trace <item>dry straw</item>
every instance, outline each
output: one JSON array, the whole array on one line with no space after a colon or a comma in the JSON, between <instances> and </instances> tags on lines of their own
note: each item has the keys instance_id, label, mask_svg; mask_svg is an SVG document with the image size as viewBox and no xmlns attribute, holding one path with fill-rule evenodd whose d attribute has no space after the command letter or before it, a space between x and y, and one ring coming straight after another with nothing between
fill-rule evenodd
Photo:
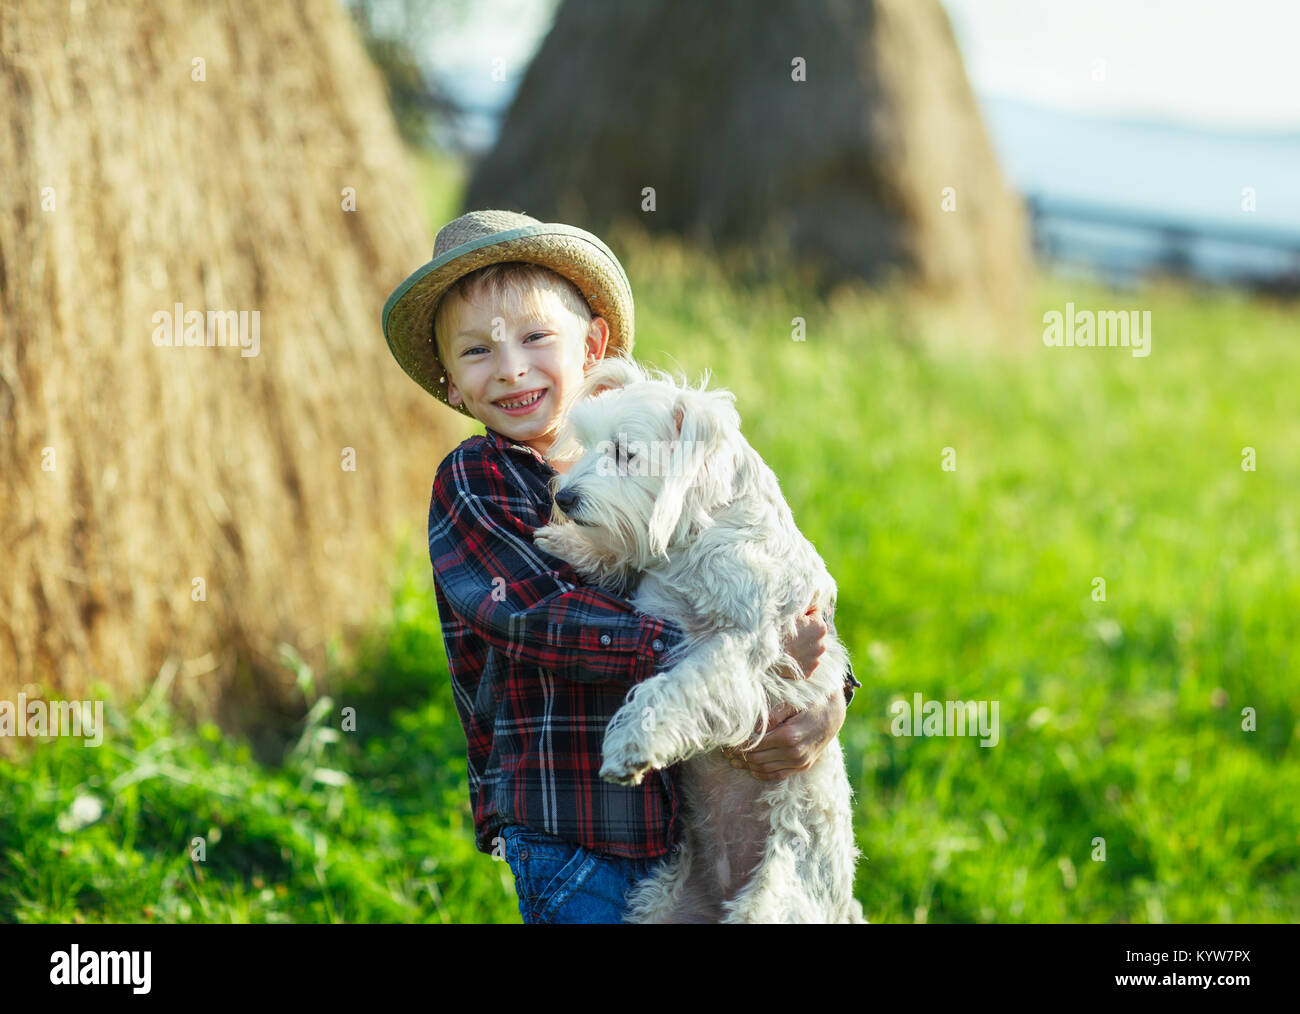
<instances>
[{"instance_id":1,"label":"dry straw","mask_svg":"<svg viewBox=\"0 0 1300 1014\"><path fill-rule=\"evenodd\" d=\"M960 308L961 318L1002 328L1005 343L1022 340L1010 331L1025 323L1030 249L1023 210L1000 169L945 10L939 0L804 0L798 3L682 3L672 0L559 4L553 24L524 73L490 154L475 163L464 201L470 207L520 206L545 221L578 221L627 255L613 226L636 222L652 232L687 237L697 246L767 253L786 245L795 265L813 265L827 281L911 287L925 303L949 302ZM581 81L594 83L574 106L573 54L581 53Z\"/></svg>"},{"instance_id":2,"label":"dry straw","mask_svg":"<svg viewBox=\"0 0 1300 1014\"><path fill-rule=\"evenodd\" d=\"M387 597L382 548L397 522L421 523L432 475L450 437L432 404L396 367L377 334L378 311L387 293L430 249L420 205L384 100L383 87L339 4L308 2L241 6L161 0L126 5L19 0L0 7L0 102L8 141L0 147L0 523L0 699L36 687L80 698L95 679L133 694L173 671L176 701L225 716L291 706L292 677L278 659L277 644L288 641L319 665L325 640L365 620ZM259 311L260 349L255 357L238 348L156 347L157 316L179 304L186 310ZM206 601L193 601L194 579L206 581ZM354 449L356 471L344 470L346 447Z\"/></svg>"}]
</instances>

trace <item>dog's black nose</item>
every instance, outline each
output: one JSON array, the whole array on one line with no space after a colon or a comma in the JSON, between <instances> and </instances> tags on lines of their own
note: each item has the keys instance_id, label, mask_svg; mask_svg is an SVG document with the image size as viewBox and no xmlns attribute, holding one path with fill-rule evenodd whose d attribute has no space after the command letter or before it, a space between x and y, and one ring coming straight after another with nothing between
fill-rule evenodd
<instances>
[{"instance_id":1,"label":"dog's black nose","mask_svg":"<svg viewBox=\"0 0 1300 1014\"><path fill-rule=\"evenodd\" d=\"M570 489L562 489L555 496L555 502L561 509L567 512L572 510L579 498L578 494Z\"/></svg>"}]
</instances>

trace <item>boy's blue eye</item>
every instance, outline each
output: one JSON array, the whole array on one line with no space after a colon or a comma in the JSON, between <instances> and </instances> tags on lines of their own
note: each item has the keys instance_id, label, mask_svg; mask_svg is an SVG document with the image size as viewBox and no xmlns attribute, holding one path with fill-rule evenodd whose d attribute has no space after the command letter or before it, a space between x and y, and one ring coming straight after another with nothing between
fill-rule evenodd
<instances>
[{"instance_id":1,"label":"boy's blue eye","mask_svg":"<svg viewBox=\"0 0 1300 1014\"><path fill-rule=\"evenodd\" d=\"M546 332L534 332L525 337L525 341L534 337L539 337L544 338L548 336ZM482 346L476 346L466 349L460 354L463 356L485 348Z\"/></svg>"}]
</instances>

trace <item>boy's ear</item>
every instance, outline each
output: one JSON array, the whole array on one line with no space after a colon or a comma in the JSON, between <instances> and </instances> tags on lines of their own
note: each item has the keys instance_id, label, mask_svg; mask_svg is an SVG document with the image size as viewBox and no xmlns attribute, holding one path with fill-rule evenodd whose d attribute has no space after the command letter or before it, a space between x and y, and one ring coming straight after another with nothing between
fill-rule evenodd
<instances>
[{"instance_id":1,"label":"boy's ear","mask_svg":"<svg viewBox=\"0 0 1300 1014\"><path fill-rule=\"evenodd\" d=\"M595 316L592 321L587 338L588 347L595 341L596 347L594 352L588 352L588 360L602 360L607 353L610 333L607 323L603 317Z\"/></svg>"}]
</instances>

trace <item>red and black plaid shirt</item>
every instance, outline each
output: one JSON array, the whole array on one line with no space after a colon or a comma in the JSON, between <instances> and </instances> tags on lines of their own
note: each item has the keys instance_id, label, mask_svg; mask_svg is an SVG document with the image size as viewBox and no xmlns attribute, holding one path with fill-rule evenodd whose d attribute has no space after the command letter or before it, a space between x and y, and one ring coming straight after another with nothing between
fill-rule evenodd
<instances>
[{"instance_id":1,"label":"red and black plaid shirt","mask_svg":"<svg viewBox=\"0 0 1300 1014\"><path fill-rule=\"evenodd\" d=\"M438 466L429 513L429 550L434 572L436 597L457 710L467 738L468 776L478 850L490 853L498 827L511 822L573 841L595 851L633 858L656 858L675 850L678 837L677 766L656 773L634 788L611 784L598 778L604 730L633 685L672 665L670 651L685 635L673 622L640 613L626 600L584 584L571 566L535 546L531 534L548 522L551 506L549 483L557 474L539 452L490 430L464 441ZM848 697L859 683L849 674Z\"/></svg>"}]
</instances>

